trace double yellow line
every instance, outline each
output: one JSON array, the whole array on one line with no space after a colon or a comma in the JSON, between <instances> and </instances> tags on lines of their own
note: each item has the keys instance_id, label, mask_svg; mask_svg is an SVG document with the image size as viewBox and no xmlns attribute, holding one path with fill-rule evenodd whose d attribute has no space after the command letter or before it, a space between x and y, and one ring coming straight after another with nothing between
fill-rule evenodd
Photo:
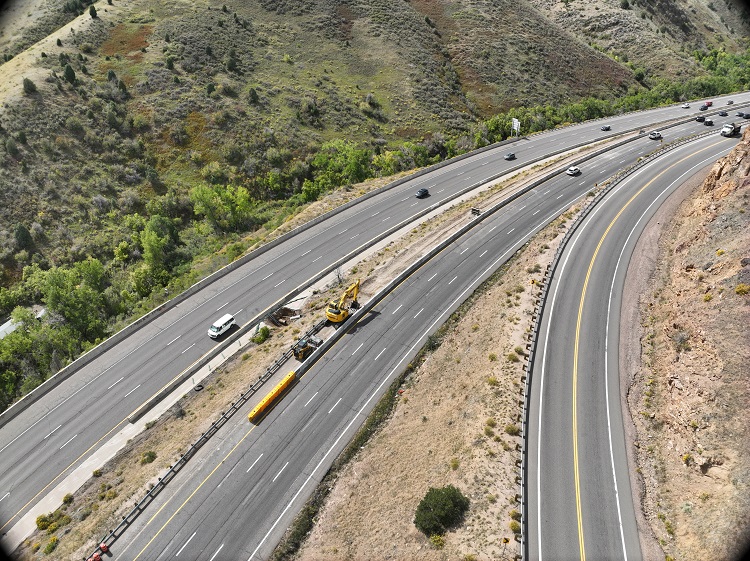
<instances>
[{"instance_id":1,"label":"double yellow line","mask_svg":"<svg viewBox=\"0 0 750 561\"><path fill-rule=\"evenodd\" d=\"M682 163L700 153L714 147L718 142L691 154L679 160L664 170L648 182L627 201L612 220L601 237L597 245L589 264L581 294L577 318L574 346L573 369L573 390L572 409L573 417L572 421L573 437L574 473L579 549L581 561L586 561L585 550L580 490L579 461L577 431L577 389L579 346L583 309L589 280L599 251L611 229L626 209L641 193L663 175Z\"/></svg>"}]
</instances>

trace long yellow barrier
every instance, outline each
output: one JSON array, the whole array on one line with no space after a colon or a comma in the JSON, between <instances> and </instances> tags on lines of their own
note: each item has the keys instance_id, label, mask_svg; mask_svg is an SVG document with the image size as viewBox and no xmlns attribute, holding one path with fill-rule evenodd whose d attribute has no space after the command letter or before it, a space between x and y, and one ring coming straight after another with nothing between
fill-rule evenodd
<instances>
[{"instance_id":1,"label":"long yellow barrier","mask_svg":"<svg viewBox=\"0 0 750 561\"><path fill-rule=\"evenodd\" d=\"M252 422L294 381L296 376L294 371L290 371L275 387L275 388L264 397L248 415L249 422Z\"/></svg>"}]
</instances>

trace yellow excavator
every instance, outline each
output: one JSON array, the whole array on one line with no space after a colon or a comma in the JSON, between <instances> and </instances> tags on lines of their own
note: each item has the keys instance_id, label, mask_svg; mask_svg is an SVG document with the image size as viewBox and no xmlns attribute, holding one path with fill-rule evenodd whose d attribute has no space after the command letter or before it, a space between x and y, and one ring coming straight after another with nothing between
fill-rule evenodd
<instances>
[{"instance_id":1,"label":"yellow excavator","mask_svg":"<svg viewBox=\"0 0 750 561\"><path fill-rule=\"evenodd\" d=\"M360 281L359 279L346 289L338 301L334 300L330 301L326 310L326 316L329 321L335 323L339 323L345 321L348 317L351 310L355 310L359 308L359 304L357 300L358 293L359 291ZM344 307L345 302L351 296L352 301L349 307Z\"/></svg>"}]
</instances>

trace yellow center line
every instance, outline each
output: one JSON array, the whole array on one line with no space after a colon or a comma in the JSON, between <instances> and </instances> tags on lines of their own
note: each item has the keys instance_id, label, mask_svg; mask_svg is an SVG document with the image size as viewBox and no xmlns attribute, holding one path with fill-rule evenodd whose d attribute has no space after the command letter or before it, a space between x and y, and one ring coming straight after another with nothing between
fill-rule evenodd
<instances>
[{"instance_id":1,"label":"yellow center line","mask_svg":"<svg viewBox=\"0 0 750 561\"><path fill-rule=\"evenodd\" d=\"M579 306L576 326L573 363L573 397L572 401L573 425L573 443L574 473L576 500L578 535L581 561L585 561L585 550L580 491L579 465L577 431L577 388L579 345L582 317L586 293L591 273L599 251L606 237L616 222L629 205L651 184L673 168L703 151L707 150L720 143L714 143L683 158L668 167L649 181L630 198L611 221L599 241L589 264L582 290Z\"/></svg>"},{"instance_id":2,"label":"yellow center line","mask_svg":"<svg viewBox=\"0 0 750 561\"><path fill-rule=\"evenodd\" d=\"M216 466L204 479L192 493L188 497L175 511L136 556L132 561L136 561L160 534L172 520L202 487L234 452L250 434L255 428L255 426L248 430L245 434ZM156 517L171 499L171 497L148 522L147 525Z\"/></svg>"}]
</instances>

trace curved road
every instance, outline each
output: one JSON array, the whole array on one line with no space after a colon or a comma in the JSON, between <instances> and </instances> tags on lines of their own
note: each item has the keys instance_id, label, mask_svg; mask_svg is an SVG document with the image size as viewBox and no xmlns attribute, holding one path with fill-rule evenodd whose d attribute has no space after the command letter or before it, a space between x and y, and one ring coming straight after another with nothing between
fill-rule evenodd
<instances>
[{"instance_id":1,"label":"curved road","mask_svg":"<svg viewBox=\"0 0 750 561\"><path fill-rule=\"evenodd\" d=\"M531 396L527 437L528 450L527 499L527 560L641 560L641 553L632 501L622 417L618 356L621 295L628 263L639 236L662 202L692 175L703 172L737 142L713 135L676 149L627 177L584 219L568 243L550 283L547 304L541 318L535 362L531 378Z\"/></svg>"},{"instance_id":2,"label":"curved road","mask_svg":"<svg viewBox=\"0 0 750 561\"><path fill-rule=\"evenodd\" d=\"M166 559L172 556L213 559L266 559L299 508L393 378L437 327L479 284L513 254L527 239L601 180L598 173L575 178L561 175L487 220L418 271L398 287L313 367L256 428L248 424L242 411L228 423L217 447L206 447L149 508L149 513L138 519L113 546L115 559ZM644 146L625 146L592 162L588 167L611 174L620 167L618 158L625 157L632 163L648 141L643 139ZM718 139L726 151L735 142L730 139Z\"/></svg>"},{"instance_id":3,"label":"curved road","mask_svg":"<svg viewBox=\"0 0 750 561\"><path fill-rule=\"evenodd\" d=\"M364 201L280 245L220 279L156 319L69 378L0 429L0 532L4 532L59 480L87 458L107 438L126 423L127 416L159 388L215 345L205 334L206 326L221 313L234 313L241 325L296 286L303 284L322 269L322 263L340 258L397 223L407 222L426 206L437 205L460 190L569 146L596 140L628 128L647 127L650 122L687 117L693 111L672 107L630 114L606 120L612 127L612 133L601 133L600 122L587 123L541 134L465 158ZM609 166L598 165L595 176L584 167L584 178L561 178L573 199L622 165L654 149L654 142L640 139L611 152ZM663 132L666 140L696 131L696 123L688 122ZM413 193L421 186L428 186L433 196L423 201L414 200ZM544 199L550 189L543 185L523 199ZM508 163L498 156L512 149L519 159ZM732 96L738 104L750 101L750 94ZM500 214L512 219L510 207ZM716 99L717 109L723 101Z\"/></svg>"}]
</instances>

